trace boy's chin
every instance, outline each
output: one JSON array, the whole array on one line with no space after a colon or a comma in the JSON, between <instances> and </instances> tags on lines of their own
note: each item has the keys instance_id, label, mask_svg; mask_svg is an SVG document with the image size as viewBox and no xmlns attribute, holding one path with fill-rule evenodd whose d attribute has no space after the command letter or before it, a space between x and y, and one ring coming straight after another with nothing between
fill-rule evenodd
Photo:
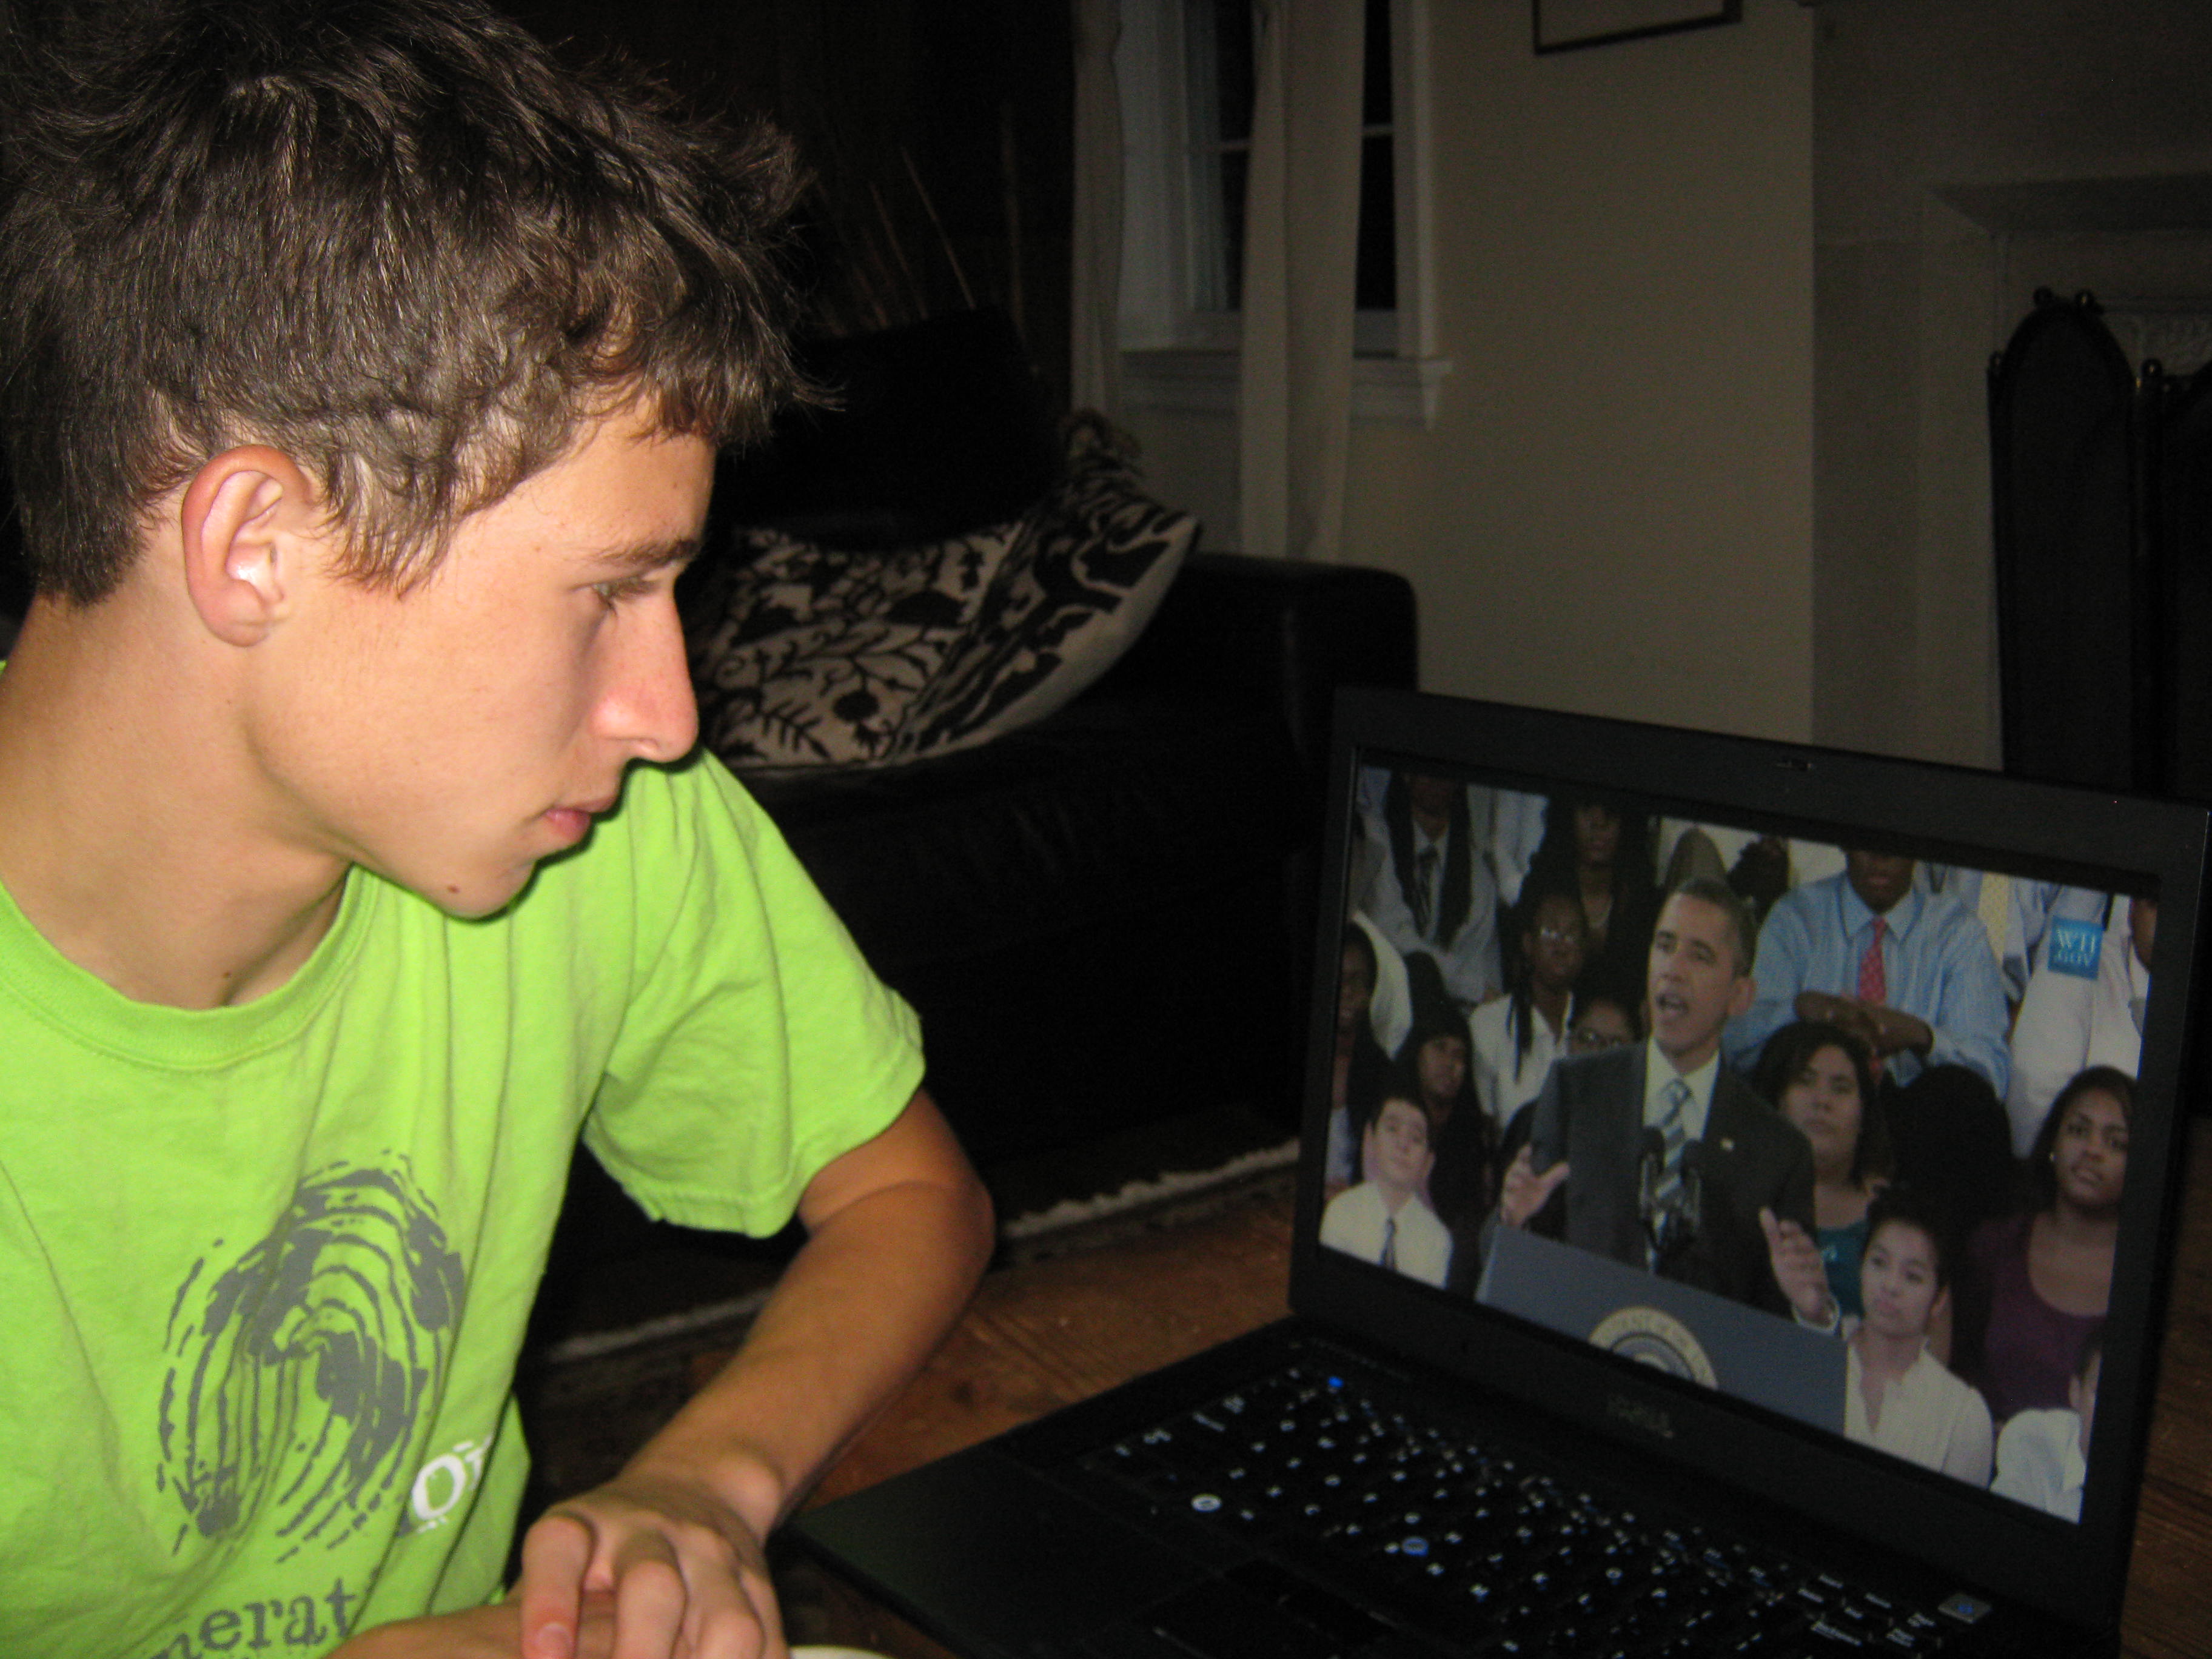
<instances>
[{"instance_id":1,"label":"boy's chin","mask_svg":"<svg viewBox=\"0 0 2212 1659\"><path fill-rule=\"evenodd\" d=\"M536 873L535 862L514 871L497 873L447 874L421 879L394 878L402 885L451 917L464 921L475 921L495 915L512 904L529 886Z\"/></svg>"}]
</instances>

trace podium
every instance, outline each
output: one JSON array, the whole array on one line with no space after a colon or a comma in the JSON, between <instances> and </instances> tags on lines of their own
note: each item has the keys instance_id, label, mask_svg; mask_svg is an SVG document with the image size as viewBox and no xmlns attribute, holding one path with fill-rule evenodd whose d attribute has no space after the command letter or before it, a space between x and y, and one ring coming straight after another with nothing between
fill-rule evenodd
<instances>
[{"instance_id":1,"label":"podium","mask_svg":"<svg viewBox=\"0 0 2212 1659\"><path fill-rule=\"evenodd\" d=\"M1808 1329L1792 1321L1516 1228L1497 1226L1474 1296L1478 1301L1549 1329L1600 1346L1626 1358L1841 1435L1844 1427L1846 1347L1834 1334Z\"/></svg>"}]
</instances>

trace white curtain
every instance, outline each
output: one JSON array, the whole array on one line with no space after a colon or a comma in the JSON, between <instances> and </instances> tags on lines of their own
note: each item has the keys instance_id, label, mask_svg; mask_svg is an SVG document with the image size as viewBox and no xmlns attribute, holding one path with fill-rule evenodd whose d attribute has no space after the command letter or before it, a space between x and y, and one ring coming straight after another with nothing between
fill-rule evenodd
<instances>
[{"instance_id":1,"label":"white curtain","mask_svg":"<svg viewBox=\"0 0 2212 1659\"><path fill-rule=\"evenodd\" d=\"M1362 0L1256 0L1255 103L1245 225L1240 411L1240 543L1246 552L1330 561L1340 550L1348 453L1358 198L1364 16Z\"/></svg>"},{"instance_id":2,"label":"white curtain","mask_svg":"<svg viewBox=\"0 0 2212 1659\"><path fill-rule=\"evenodd\" d=\"M1075 63L1073 233L1070 362L1072 400L1075 407L1097 409L1113 419L1120 415L1119 295L1122 231L1122 140L1120 103L1113 60L1121 28L1120 0L1073 0Z\"/></svg>"}]
</instances>

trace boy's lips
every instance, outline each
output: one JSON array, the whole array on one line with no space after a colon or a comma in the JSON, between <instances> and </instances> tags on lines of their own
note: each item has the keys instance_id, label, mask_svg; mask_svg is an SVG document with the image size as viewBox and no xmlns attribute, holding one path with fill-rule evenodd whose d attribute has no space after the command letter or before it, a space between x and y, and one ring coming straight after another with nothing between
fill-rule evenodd
<instances>
[{"instance_id":1,"label":"boy's lips","mask_svg":"<svg viewBox=\"0 0 2212 1659\"><path fill-rule=\"evenodd\" d=\"M582 840L588 832L595 817L611 810L618 798L611 796L573 805L560 805L550 809L544 815L545 820L564 843L573 843Z\"/></svg>"}]
</instances>

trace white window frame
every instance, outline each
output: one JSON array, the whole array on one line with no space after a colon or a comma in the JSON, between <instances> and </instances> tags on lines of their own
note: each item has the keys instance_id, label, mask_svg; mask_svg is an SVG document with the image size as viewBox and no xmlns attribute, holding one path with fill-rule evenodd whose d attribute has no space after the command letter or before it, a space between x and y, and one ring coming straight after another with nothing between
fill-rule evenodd
<instances>
[{"instance_id":1,"label":"white window frame","mask_svg":"<svg viewBox=\"0 0 2212 1659\"><path fill-rule=\"evenodd\" d=\"M1199 215L1209 205L1193 199L1183 0L1121 0L1123 26L1116 59L1124 139L1123 252L1120 314L1124 400L1133 410L1233 414L1237 402L1242 319L1237 312L1202 309L1194 302ZM1355 422L1433 426L1442 381L1452 366L1435 350L1429 0L1391 0L1396 307L1356 313L1352 413Z\"/></svg>"}]
</instances>

